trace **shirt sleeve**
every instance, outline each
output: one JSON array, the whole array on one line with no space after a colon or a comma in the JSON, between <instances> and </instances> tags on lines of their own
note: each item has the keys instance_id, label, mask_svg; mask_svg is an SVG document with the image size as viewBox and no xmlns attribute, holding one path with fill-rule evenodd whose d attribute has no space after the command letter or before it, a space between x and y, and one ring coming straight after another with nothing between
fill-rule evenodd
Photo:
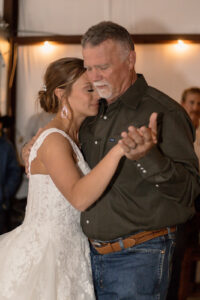
<instances>
[{"instance_id":1,"label":"shirt sleeve","mask_svg":"<svg viewBox=\"0 0 200 300\"><path fill-rule=\"evenodd\" d=\"M159 129L158 145L151 149L146 156L135 162L139 172L144 179L155 185L155 188L161 192L165 197L165 195L173 201L181 201L182 204L187 205L193 205L193 201L200 193L200 180L198 166L198 160L194 151L193 142L194 141L193 128L189 118L180 110L175 111L170 111L163 114Z\"/></svg>"}]
</instances>

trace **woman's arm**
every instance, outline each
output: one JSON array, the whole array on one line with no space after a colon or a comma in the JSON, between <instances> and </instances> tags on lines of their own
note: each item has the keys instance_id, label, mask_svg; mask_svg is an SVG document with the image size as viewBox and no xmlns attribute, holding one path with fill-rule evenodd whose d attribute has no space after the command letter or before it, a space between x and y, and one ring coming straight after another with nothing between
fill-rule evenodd
<instances>
[{"instance_id":1,"label":"woman's arm","mask_svg":"<svg viewBox=\"0 0 200 300\"><path fill-rule=\"evenodd\" d=\"M124 153L120 145L118 144L112 148L109 152L90 173L84 176L81 173L78 167L77 167L72 148L68 140L58 133L53 133L47 137L38 151L38 157L43 166L43 172L49 174L57 187L67 200L78 210L83 211L95 202L101 195L106 188L117 168L119 162ZM37 166L35 169L33 162L31 168L31 173L37 173Z\"/></svg>"}]
</instances>

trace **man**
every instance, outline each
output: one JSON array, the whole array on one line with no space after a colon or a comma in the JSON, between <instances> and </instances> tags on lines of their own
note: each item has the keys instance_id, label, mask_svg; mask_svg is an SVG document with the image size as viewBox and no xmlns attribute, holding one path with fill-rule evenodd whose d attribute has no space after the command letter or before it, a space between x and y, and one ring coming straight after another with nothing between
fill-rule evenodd
<instances>
[{"instance_id":1,"label":"man","mask_svg":"<svg viewBox=\"0 0 200 300\"><path fill-rule=\"evenodd\" d=\"M134 299L138 300L165 299L169 280L169 267L172 256L176 225L186 222L194 213L193 201L200 192L197 158L193 150L194 131L189 118L180 105L161 92L149 86L142 75L135 72L135 62L136 58L133 41L126 29L119 25L111 22L102 22L89 28L82 38L83 56L88 75L101 97L108 101L102 101L98 116L94 118L88 118L81 128L80 137L82 145L82 150L89 165L92 169L116 142L121 138L120 134L123 130L123 144L127 152L127 159L122 160L116 173L108 188L101 198L90 208L82 213L81 222L84 233L88 236L91 246L91 258L96 296L98 300ZM157 144L149 148L148 145L152 138L148 124L150 116L153 112L157 112L158 116ZM132 158L137 154L136 161Z\"/></svg>"},{"instance_id":2,"label":"man","mask_svg":"<svg viewBox=\"0 0 200 300\"><path fill-rule=\"evenodd\" d=\"M196 138L194 144L195 151L197 156L199 160L199 166L200 164L200 88L196 87L192 87L185 90L182 95L181 102L182 105L185 109L189 115L196 130Z\"/></svg>"}]
</instances>

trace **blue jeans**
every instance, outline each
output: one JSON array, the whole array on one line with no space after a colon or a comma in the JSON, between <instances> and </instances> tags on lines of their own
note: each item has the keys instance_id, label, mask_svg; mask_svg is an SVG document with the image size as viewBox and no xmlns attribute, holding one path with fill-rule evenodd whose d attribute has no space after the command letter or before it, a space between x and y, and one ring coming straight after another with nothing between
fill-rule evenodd
<instances>
[{"instance_id":1,"label":"blue jeans","mask_svg":"<svg viewBox=\"0 0 200 300\"><path fill-rule=\"evenodd\" d=\"M94 286L97 300L165 300L169 283L172 257L175 244L175 233L169 233L167 235L155 238L146 242L118 252L103 255L99 254L91 245L91 257Z\"/></svg>"}]
</instances>

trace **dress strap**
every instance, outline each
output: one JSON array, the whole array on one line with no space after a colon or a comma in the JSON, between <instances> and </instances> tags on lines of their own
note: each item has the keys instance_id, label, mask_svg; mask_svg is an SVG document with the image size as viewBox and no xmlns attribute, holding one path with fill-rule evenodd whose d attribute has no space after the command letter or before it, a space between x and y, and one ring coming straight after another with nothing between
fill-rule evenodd
<instances>
[{"instance_id":1,"label":"dress strap","mask_svg":"<svg viewBox=\"0 0 200 300\"><path fill-rule=\"evenodd\" d=\"M69 135L68 135L63 131L59 129L55 128L50 128L48 129L47 129L41 133L33 145L30 152L29 159L29 164L28 175L30 175L31 162L37 157L37 152L40 147L47 136L51 134L51 133L55 133L55 132L59 133L69 140L70 143L72 147L74 152L75 152L79 159L79 154L80 152L77 145L75 143L70 137Z\"/></svg>"}]
</instances>

